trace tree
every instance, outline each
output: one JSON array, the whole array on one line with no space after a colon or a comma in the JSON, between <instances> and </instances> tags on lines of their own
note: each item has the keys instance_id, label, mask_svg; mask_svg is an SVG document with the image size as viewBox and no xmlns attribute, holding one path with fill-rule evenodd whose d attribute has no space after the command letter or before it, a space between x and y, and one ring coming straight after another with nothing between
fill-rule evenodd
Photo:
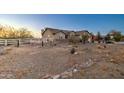
<instances>
[{"instance_id":1,"label":"tree","mask_svg":"<svg viewBox=\"0 0 124 93\"><path fill-rule=\"evenodd\" d=\"M29 30L25 28L15 29L14 27L6 26L8 25L4 26L0 25L0 38L6 39L10 39L21 38L32 38L33 37L31 31L27 31Z\"/></svg>"},{"instance_id":2,"label":"tree","mask_svg":"<svg viewBox=\"0 0 124 93\"><path fill-rule=\"evenodd\" d=\"M88 39L88 35L82 35L81 37L84 44L85 44Z\"/></svg>"},{"instance_id":3,"label":"tree","mask_svg":"<svg viewBox=\"0 0 124 93\"><path fill-rule=\"evenodd\" d=\"M108 43L106 42L110 41L110 36L108 35L106 35L104 39L105 39L105 43Z\"/></svg>"},{"instance_id":4,"label":"tree","mask_svg":"<svg viewBox=\"0 0 124 93\"><path fill-rule=\"evenodd\" d=\"M30 31L29 31L25 28L21 28L17 31L19 31L19 38L32 38L33 37Z\"/></svg>"},{"instance_id":5,"label":"tree","mask_svg":"<svg viewBox=\"0 0 124 93\"><path fill-rule=\"evenodd\" d=\"M116 30L112 30L108 35L109 35L109 38L110 40L118 42L119 41L122 39L122 35L121 32L120 32Z\"/></svg>"},{"instance_id":6,"label":"tree","mask_svg":"<svg viewBox=\"0 0 124 93\"><path fill-rule=\"evenodd\" d=\"M101 35L99 31L97 34L97 40L99 44L101 40Z\"/></svg>"},{"instance_id":7,"label":"tree","mask_svg":"<svg viewBox=\"0 0 124 93\"><path fill-rule=\"evenodd\" d=\"M114 39L116 42L120 41L122 37L121 32L116 32L115 36L114 34Z\"/></svg>"},{"instance_id":8,"label":"tree","mask_svg":"<svg viewBox=\"0 0 124 93\"><path fill-rule=\"evenodd\" d=\"M122 35L121 41L124 41L124 35Z\"/></svg>"}]
</instances>

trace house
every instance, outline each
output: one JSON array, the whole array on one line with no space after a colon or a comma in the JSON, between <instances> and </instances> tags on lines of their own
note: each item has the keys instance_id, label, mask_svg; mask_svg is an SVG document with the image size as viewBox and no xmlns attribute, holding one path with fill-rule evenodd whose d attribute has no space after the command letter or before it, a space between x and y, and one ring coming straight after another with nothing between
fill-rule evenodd
<instances>
[{"instance_id":1,"label":"house","mask_svg":"<svg viewBox=\"0 0 124 93\"><path fill-rule=\"evenodd\" d=\"M115 38L114 37L117 35L121 35L122 34L118 31L113 30L107 34L107 37L108 35L111 40Z\"/></svg>"},{"instance_id":2,"label":"house","mask_svg":"<svg viewBox=\"0 0 124 93\"><path fill-rule=\"evenodd\" d=\"M108 33L106 37L109 39L109 40L118 42L119 41L122 39L122 35L121 32L114 30L112 30L112 31Z\"/></svg>"},{"instance_id":3,"label":"house","mask_svg":"<svg viewBox=\"0 0 124 93\"><path fill-rule=\"evenodd\" d=\"M83 31L77 31L75 35L78 37L82 39L82 36L87 36L87 40L88 42L92 42L93 36L93 35L86 30L81 30Z\"/></svg>"},{"instance_id":4,"label":"house","mask_svg":"<svg viewBox=\"0 0 124 93\"><path fill-rule=\"evenodd\" d=\"M110 39L113 39L115 34L118 32L112 31L108 33L107 36L109 36Z\"/></svg>"},{"instance_id":5,"label":"house","mask_svg":"<svg viewBox=\"0 0 124 93\"><path fill-rule=\"evenodd\" d=\"M69 37L77 35L76 34L76 32L72 31L69 32Z\"/></svg>"},{"instance_id":6,"label":"house","mask_svg":"<svg viewBox=\"0 0 124 93\"><path fill-rule=\"evenodd\" d=\"M42 37L45 42L51 41L58 40L66 39L66 33L64 33L64 31L58 29L50 28L45 28L44 30L43 28L41 35L42 33Z\"/></svg>"},{"instance_id":7,"label":"house","mask_svg":"<svg viewBox=\"0 0 124 93\"><path fill-rule=\"evenodd\" d=\"M72 37L75 37L80 39L83 35L87 35L88 37L88 41L91 42L92 38L92 34L87 31L88 30L77 31L73 31L63 30L51 28L46 28L41 30L42 34L41 32L42 36L42 38L45 42L59 40L68 39Z\"/></svg>"},{"instance_id":8,"label":"house","mask_svg":"<svg viewBox=\"0 0 124 93\"><path fill-rule=\"evenodd\" d=\"M64 32L60 31L61 32L57 32L55 35L54 39L57 40L65 39L66 38L66 34Z\"/></svg>"}]
</instances>

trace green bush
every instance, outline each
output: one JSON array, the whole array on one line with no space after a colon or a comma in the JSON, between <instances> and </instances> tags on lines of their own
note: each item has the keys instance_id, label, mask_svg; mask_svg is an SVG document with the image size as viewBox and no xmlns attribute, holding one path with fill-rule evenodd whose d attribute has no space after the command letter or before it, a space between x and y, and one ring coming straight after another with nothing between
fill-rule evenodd
<instances>
[{"instance_id":1,"label":"green bush","mask_svg":"<svg viewBox=\"0 0 124 93\"><path fill-rule=\"evenodd\" d=\"M120 32L116 33L114 36L114 40L117 42L121 40L122 38L122 36Z\"/></svg>"}]
</instances>

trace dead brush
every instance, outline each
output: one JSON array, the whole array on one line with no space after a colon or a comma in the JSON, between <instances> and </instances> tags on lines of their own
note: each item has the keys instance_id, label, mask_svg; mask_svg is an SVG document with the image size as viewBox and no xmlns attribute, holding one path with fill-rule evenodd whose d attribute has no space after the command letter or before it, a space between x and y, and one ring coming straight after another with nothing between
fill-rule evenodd
<instances>
[{"instance_id":1,"label":"dead brush","mask_svg":"<svg viewBox=\"0 0 124 93\"><path fill-rule=\"evenodd\" d=\"M109 70L109 69L110 68L105 65L104 65L101 67L102 71L106 71L105 72Z\"/></svg>"},{"instance_id":2,"label":"dead brush","mask_svg":"<svg viewBox=\"0 0 124 93\"><path fill-rule=\"evenodd\" d=\"M15 71L16 78L20 79L21 78L26 75L26 74L30 72L30 70L26 69L28 70L19 70Z\"/></svg>"},{"instance_id":3,"label":"dead brush","mask_svg":"<svg viewBox=\"0 0 124 93\"><path fill-rule=\"evenodd\" d=\"M97 48L100 49L104 49L108 47L105 45L98 45Z\"/></svg>"},{"instance_id":4,"label":"dead brush","mask_svg":"<svg viewBox=\"0 0 124 93\"><path fill-rule=\"evenodd\" d=\"M12 49L13 48L5 48L3 55L4 54L9 54Z\"/></svg>"},{"instance_id":5,"label":"dead brush","mask_svg":"<svg viewBox=\"0 0 124 93\"><path fill-rule=\"evenodd\" d=\"M113 58L109 60L111 61L110 62L115 64L119 64L120 63L119 60L118 60L114 58Z\"/></svg>"},{"instance_id":6,"label":"dead brush","mask_svg":"<svg viewBox=\"0 0 124 93\"><path fill-rule=\"evenodd\" d=\"M74 54L76 52L75 48L72 48L70 51L71 54Z\"/></svg>"},{"instance_id":7,"label":"dead brush","mask_svg":"<svg viewBox=\"0 0 124 93\"><path fill-rule=\"evenodd\" d=\"M124 72L119 69L116 69L116 71L120 73L121 76L124 76Z\"/></svg>"},{"instance_id":8,"label":"dead brush","mask_svg":"<svg viewBox=\"0 0 124 93\"><path fill-rule=\"evenodd\" d=\"M82 76L86 73L85 70L83 70L83 69L79 71L80 75Z\"/></svg>"},{"instance_id":9,"label":"dead brush","mask_svg":"<svg viewBox=\"0 0 124 93\"><path fill-rule=\"evenodd\" d=\"M124 72L120 72L120 75L124 76Z\"/></svg>"}]
</instances>

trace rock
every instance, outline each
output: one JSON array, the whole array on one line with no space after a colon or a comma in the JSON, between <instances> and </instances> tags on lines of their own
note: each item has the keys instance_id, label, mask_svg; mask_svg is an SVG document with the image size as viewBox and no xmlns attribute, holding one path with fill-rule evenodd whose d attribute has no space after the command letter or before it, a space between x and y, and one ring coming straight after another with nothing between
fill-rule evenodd
<instances>
[{"instance_id":1,"label":"rock","mask_svg":"<svg viewBox=\"0 0 124 93\"><path fill-rule=\"evenodd\" d=\"M89 62L92 62L92 59L89 59Z\"/></svg>"},{"instance_id":2,"label":"rock","mask_svg":"<svg viewBox=\"0 0 124 93\"><path fill-rule=\"evenodd\" d=\"M74 73L78 71L77 69L73 69L73 71Z\"/></svg>"},{"instance_id":3,"label":"rock","mask_svg":"<svg viewBox=\"0 0 124 93\"><path fill-rule=\"evenodd\" d=\"M56 75L51 78L55 79L59 79L60 77L60 75Z\"/></svg>"},{"instance_id":4,"label":"rock","mask_svg":"<svg viewBox=\"0 0 124 93\"><path fill-rule=\"evenodd\" d=\"M69 69L68 68L67 72L73 71L74 68L73 67Z\"/></svg>"},{"instance_id":5,"label":"rock","mask_svg":"<svg viewBox=\"0 0 124 93\"><path fill-rule=\"evenodd\" d=\"M0 47L0 55L3 55L5 50L4 47Z\"/></svg>"},{"instance_id":6,"label":"rock","mask_svg":"<svg viewBox=\"0 0 124 93\"><path fill-rule=\"evenodd\" d=\"M110 62L115 63L117 63L114 59L110 59Z\"/></svg>"},{"instance_id":7,"label":"rock","mask_svg":"<svg viewBox=\"0 0 124 93\"><path fill-rule=\"evenodd\" d=\"M16 77L12 74L7 74L6 78L9 79L14 79Z\"/></svg>"},{"instance_id":8,"label":"rock","mask_svg":"<svg viewBox=\"0 0 124 93\"><path fill-rule=\"evenodd\" d=\"M105 55L108 57L111 55L107 54Z\"/></svg>"},{"instance_id":9,"label":"rock","mask_svg":"<svg viewBox=\"0 0 124 93\"><path fill-rule=\"evenodd\" d=\"M76 55L79 53L77 52L73 53Z\"/></svg>"},{"instance_id":10,"label":"rock","mask_svg":"<svg viewBox=\"0 0 124 93\"><path fill-rule=\"evenodd\" d=\"M111 62L115 64L119 64L119 61L113 60L115 59L110 59L110 63Z\"/></svg>"},{"instance_id":11,"label":"rock","mask_svg":"<svg viewBox=\"0 0 124 93\"><path fill-rule=\"evenodd\" d=\"M114 62L114 59L110 59L111 62Z\"/></svg>"},{"instance_id":12,"label":"rock","mask_svg":"<svg viewBox=\"0 0 124 93\"><path fill-rule=\"evenodd\" d=\"M42 79L48 79L52 78L50 74L49 76L48 74L44 76L43 75Z\"/></svg>"},{"instance_id":13,"label":"rock","mask_svg":"<svg viewBox=\"0 0 124 93\"><path fill-rule=\"evenodd\" d=\"M106 48L107 48L105 44L103 47Z\"/></svg>"},{"instance_id":14,"label":"rock","mask_svg":"<svg viewBox=\"0 0 124 93\"><path fill-rule=\"evenodd\" d=\"M94 60L89 59L89 60L84 63L83 63L78 67L82 68L86 68L91 66L96 63L92 61Z\"/></svg>"},{"instance_id":15,"label":"rock","mask_svg":"<svg viewBox=\"0 0 124 93\"><path fill-rule=\"evenodd\" d=\"M69 77L72 77L72 71L69 72L65 71L65 72L61 74L61 78L65 79Z\"/></svg>"},{"instance_id":16,"label":"rock","mask_svg":"<svg viewBox=\"0 0 124 93\"><path fill-rule=\"evenodd\" d=\"M4 72L0 74L0 78L3 79L3 78L6 79L14 79L16 77L11 73Z\"/></svg>"},{"instance_id":17,"label":"rock","mask_svg":"<svg viewBox=\"0 0 124 93\"><path fill-rule=\"evenodd\" d=\"M106 45L98 45L97 47L100 49L105 49L106 47Z\"/></svg>"},{"instance_id":18,"label":"rock","mask_svg":"<svg viewBox=\"0 0 124 93\"><path fill-rule=\"evenodd\" d=\"M0 55L3 55L9 53L10 49L11 50L13 49L10 47L0 47Z\"/></svg>"},{"instance_id":19,"label":"rock","mask_svg":"<svg viewBox=\"0 0 124 93\"><path fill-rule=\"evenodd\" d=\"M124 72L120 72L120 75L124 76Z\"/></svg>"},{"instance_id":20,"label":"rock","mask_svg":"<svg viewBox=\"0 0 124 93\"><path fill-rule=\"evenodd\" d=\"M0 74L0 78L5 78L7 76L4 74Z\"/></svg>"}]
</instances>

